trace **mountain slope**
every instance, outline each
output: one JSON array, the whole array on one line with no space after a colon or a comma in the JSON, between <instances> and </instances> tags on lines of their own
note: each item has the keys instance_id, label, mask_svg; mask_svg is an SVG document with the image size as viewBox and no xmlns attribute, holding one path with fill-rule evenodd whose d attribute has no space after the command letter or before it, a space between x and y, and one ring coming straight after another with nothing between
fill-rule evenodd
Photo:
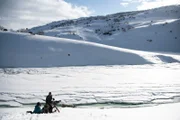
<instances>
[{"instance_id":1,"label":"mountain slope","mask_svg":"<svg viewBox=\"0 0 180 120\"><path fill-rule=\"evenodd\" d=\"M54 67L67 66L102 65L135 65L155 63L165 63L180 62L180 56L176 55L172 55L153 53L144 52L132 50L125 49L89 42L66 39L44 36L27 34L23 33L7 32L0 32L0 67Z\"/></svg>"},{"instance_id":2,"label":"mountain slope","mask_svg":"<svg viewBox=\"0 0 180 120\"><path fill-rule=\"evenodd\" d=\"M149 62L137 54L122 49L93 43L78 41L72 41L68 39L63 39L50 37L36 36L31 35L27 34L23 34L7 32L0 32L0 39L1 37L0 44L0 67L52 67L65 66L88 65L105 65L128 64L147 64L151 62Z\"/></svg>"},{"instance_id":3,"label":"mountain slope","mask_svg":"<svg viewBox=\"0 0 180 120\"><path fill-rule=\"evenodd\" d=\"M125 48L132 49L148 51L152 51L175 52L180 52L180 33L179 35L180 27L180 5L173 5L175 6L170 6L144 11L131 12L123 13L119 13L111 15L85 18L82 18L74 20L61 21L53 22L44 26L36 27L28 30L35 33L40 33L49 36L64 38L77 39L79 40L95 42L108 45Z\"/></svg>"}]
</instances>

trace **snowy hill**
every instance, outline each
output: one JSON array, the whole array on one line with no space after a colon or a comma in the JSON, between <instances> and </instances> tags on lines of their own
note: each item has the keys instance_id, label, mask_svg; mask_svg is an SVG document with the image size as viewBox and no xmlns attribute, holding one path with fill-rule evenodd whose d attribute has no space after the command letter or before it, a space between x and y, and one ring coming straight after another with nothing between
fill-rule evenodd
<instances>
[{"instance_id":1,"label":"snowy hill","mask_svg":"<svg viewBox=\"0 0 180 120\"><path fill-rule=\"evenodd\" d=\"M53 22L47 25L25 30L27 32L29 31L32 34L26 33L6 32L0 32L0 67L57 67L64 66L99 65L136 65L154 63L166 63L179 62L180 44L180 5L172 6L165 7L144 11L130 12L113 14L111 15L85 18L81 18L74 20L70 20ZM159 51L165 53L154 53L137 51L137 50L148 51ZM177 55L171 55L164 52L176 52ZM33 33L40 34L35 36ZM134 49L136 50L129 50Z\"/></svg>"},{"instance_id":2,"label":"snowy hill","mask_svg":"<svg viewBox=\"0 0 180 120\"><path fill-rule=\"evenodd\" d=\"M138 51L125 49L94 43L74 40L62 38L49 37L47 36L33 35L26 33L4 32L0 32L0 39L1 37L0 44L0 67L52 67L69 66L92 65L135 65L155 63L160 63L179 62L180 60L178 55L168 55L153 53L149 53Z\"/></svg>"},{"instance_id":3,"label":"snowy hill","mask_svg":"<svg viewBox=\"0 0 180 120\"><path fill-rule=\"evenodd\" d=\"M69 20L53 22L49 24L42 26L33 28L29 30L34 33L63 38L75 39L79 40L95 42L108 45L125 48L132 49L148 51L175 52L180 52L180 33L179 35L180 27L180 5L173 5L175 6L170 6L153 9L152 10L132 12L120 13L104 16L91 17L87 18L82 18L73 20Z\"/></svg>"},{"instance_id":4,"label":"snowy hill","mask_svg":"<svg viewBox=\"0 0 180 120\"><path fill-rule=\"evenodd\" d=\"M88 65L104 65L127 64L145 64L150 63L138 55L128 51L124 50L103 45L90 43L86 42L76 41L72 41L68 39L53 38L51 37L35 36L27 34L22 34L6 32L0 32L0 39L1 37L0 46L0 57L1 55L0 62L1 60L0 65L2 67L52 67L65 66Z\"/></svg>"},{"instance_id":5,"label":"snowy hill","mask_svg":"<svg viewBox=\"0 0 180 120\"><path fill-rule=\"evenodd\" d=\"M179 120L180 116L179 112L180 108L180 29L180 6L169 6L146 11L130 12L96 17L82 18L75 20L61 21L55 22L42 26L30 29L22 29L17 32L10 30L0 30L0 120L44 120L48 119L57 120L61 119L66 120L85 120L99 120L103 119L108 120L117 120L121 119L126 120ZM62 101L57 106L61 112L50 114L26 114L25 111L32 111L37 101L45 105L45 98L51 90L54 99ZM72 108L62 108L64 107L74 107Z\"/></svg>"}]
</instances>

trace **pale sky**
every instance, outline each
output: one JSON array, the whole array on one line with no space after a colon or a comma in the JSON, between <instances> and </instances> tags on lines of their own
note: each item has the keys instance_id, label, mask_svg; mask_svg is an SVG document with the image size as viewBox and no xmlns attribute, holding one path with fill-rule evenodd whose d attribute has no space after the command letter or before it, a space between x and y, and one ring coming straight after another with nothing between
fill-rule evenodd
<instances>
[{"instance_id":1,"label":"pale sky","mask_svg":"<svg viewBox=\"0 0 180 120\"><path fill-rule=\"evenodd\" d=\"M43 25L50 22L55 21L70 19L75 19L75 18L92 16L101 15L113 14L114 13L129 11L143 10L148 9L164 6L171 5L175 5L180 4L179 0L0 0L0 25L10 29L29 28L36 26Z\"/></svg>"}]
</instances>

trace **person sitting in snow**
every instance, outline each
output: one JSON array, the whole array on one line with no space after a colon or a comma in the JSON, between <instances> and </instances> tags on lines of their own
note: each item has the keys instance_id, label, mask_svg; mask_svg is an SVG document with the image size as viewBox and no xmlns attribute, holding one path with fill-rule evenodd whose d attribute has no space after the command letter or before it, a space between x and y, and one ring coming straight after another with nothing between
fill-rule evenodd
<instances>
[{"instance_id":1,"label":"person sitting in snow","mask_svg":"<svg viewBox=\"0 0 180 120\"><path fill-rule=\"evenodd\" d=\"M42 110L40 106L41 106L40 102L38 102L35 107L33 113L38 114L42 113Z\"/></svg>"}]
</instances>

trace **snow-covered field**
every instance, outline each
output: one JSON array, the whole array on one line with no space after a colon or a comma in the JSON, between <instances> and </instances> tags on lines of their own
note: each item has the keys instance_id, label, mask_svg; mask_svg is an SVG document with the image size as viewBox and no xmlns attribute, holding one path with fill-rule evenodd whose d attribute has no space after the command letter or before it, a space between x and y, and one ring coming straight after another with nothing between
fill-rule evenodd
<instances>
[{"instance_id":1,"label":"snow-covered field","mask_svg":"<svg viewBox=\"0 0 180 120\"><path fill-rule=\"evenodd\" d=\"M61 118L66 120L73 119L112 119L117 119L132 120L136 119L145 120L143 119L149 120L153 119L162 120L179 120L180 116L178 112L180 108L179 102L180 102L180 63L171 63L169 64L148 65L118 66L98 66L76 67L45 68L18 68L0 69L0 82L1 86L0 103L0 118L3 120L31 120L52 119L56 120ZM29 110L32 110L37 101L44 103L44 99L49 91L53 92L53 97L62 101L59 107L62 112L50 115L31 115L24 113ZM76 108L61 108L61 105L74 105Z\"/></svg>"},{"instance_id":2,"label":"snow-covered field","mask_svg":"<svg viewBox=\"0 0 180 120\"><path fill-rule=\"evenodd\" d=\"M83 109L75 108L77 109L69 108L65 108L61 109L61 113L48 114L40 115L35 115L25 114L24 111L32 108L23 108L19 109L19 108L0 109L0 114L3 114L3 118L1 115L0 118L2 120L50 120L48 119L55 120L85 120L83 119L90 120L120 120L118 119L125 120L171 120L179 120L180 118L179 111L180 105L179 103L177 104L172 104L157 106L149 108L139 108L123 109L125 108L119 109L114 108L110 109Z\"/></svg>"},{"instance_id":3,"label":"snow-covered field","mask_svg":"<svg viewBox=\"0 0 180 120\"><path fill-rule=\"evenodd\" d=\"M34 35L27 33L21 33L10 31L0 31L0 120L54 120L58 119L69 120L75 119L82 120L86 119L93 120L97 120L101 119L108 120L163 120L180 120L180 114L178 114L180 109L180 36L179 32L180 6L177 5L145 11L125 13L120 13L112 15L86 18L82 18L75 20L54 22L47 25L30 29L33 32L47 35ZM33 110L34 105L38 102L44 103L45 98L48 92L52 92L53 96L57 100L62 100L58 107L61 109L61 113L34 115L26 114L26 111ZM65 108L62 106L70 106Z\"/></svg>"}]
</instances>

